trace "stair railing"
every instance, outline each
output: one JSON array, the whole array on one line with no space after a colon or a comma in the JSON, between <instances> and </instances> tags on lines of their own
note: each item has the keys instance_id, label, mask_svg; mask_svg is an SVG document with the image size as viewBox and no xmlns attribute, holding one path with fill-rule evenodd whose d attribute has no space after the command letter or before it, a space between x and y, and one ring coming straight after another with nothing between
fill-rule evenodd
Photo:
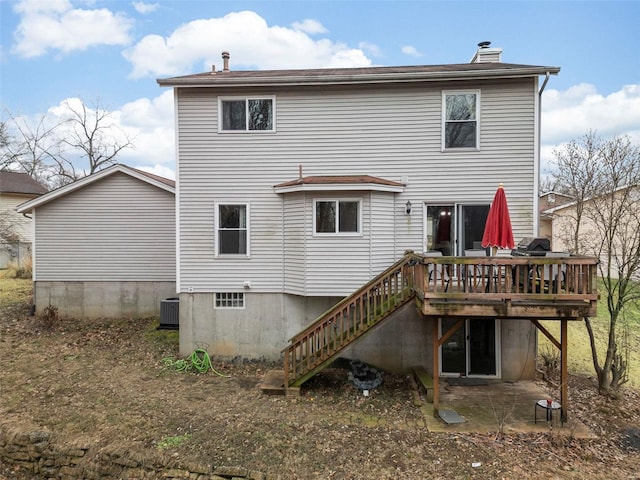
<instances>
[{"instance_id":1,"label":"stair railing","mask_svg":"<svg viewBox=\"0 0 640 480\"><path fill-rule=\"evenodd\" d=\"M299 386L333 361L339 352L410 300L415 296L413 287L415 266L418 262L412 253L408 253L404 257L349 296L324 313L305 329L290 339L290 344L283 350L284 358L284 387Z\"/></svg>"}]
</instances>

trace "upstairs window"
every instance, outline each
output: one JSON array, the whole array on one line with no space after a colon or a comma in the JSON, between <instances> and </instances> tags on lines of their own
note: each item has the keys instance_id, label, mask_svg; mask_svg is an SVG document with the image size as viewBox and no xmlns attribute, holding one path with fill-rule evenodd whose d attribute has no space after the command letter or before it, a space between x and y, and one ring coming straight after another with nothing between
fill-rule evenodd
<instances>
[{"instance_id":1,"label":"upstairs window","mask_svg":"<svg viewBox=\"0 0 640 480\"><path fill-rule=\"evenodd\" d=\"M217 204L216 227L216 255L248 255L248 204L221 204Z\"/></svg>"},{"instance_id":2,"label":"upstairs window","mask_svg":"<svg viewBox=\"0 0 640 480\"><path fill-rule=\"evenodd\" d=\"M271 97L259 98L220 98L219 103L220 119L219 123L221 132L230 132L263 131L270 132L275 130L275 98Z\"/></svg>"},{"instance_id":3,"label":"upstairs window","mask_svg":"<svg viewBox=\"0 0 640 480\"><path fill-rule=\"evenodd\" d=\"M443 149L471 148L474 149L479 149L479 130L478 126L479 110L479 103L480 91L450 91L448 92L443 92Z\"/></svg>"},{"instance_id":4,"label":"upstairs window","mask_svg":"<svg viewBox=\"0 0 640 480\"><path fill-rule=\"evenodd\" d=\"M329 234L358 235L360 232L360 201L356 200L316 200L314 203L314 233L319 234Z\"/></svg>"}]
</instances>

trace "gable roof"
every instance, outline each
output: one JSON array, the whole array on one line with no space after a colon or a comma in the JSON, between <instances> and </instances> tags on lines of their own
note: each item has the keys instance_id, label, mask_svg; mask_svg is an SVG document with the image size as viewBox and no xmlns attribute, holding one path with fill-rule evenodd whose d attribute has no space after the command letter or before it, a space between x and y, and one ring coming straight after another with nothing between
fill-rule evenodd
<instances>
[{"instance_id":1,"label":"gable roof","mask_svg":"<svg viewBox=\"0 0 640 480\"><path fill-rule=\"evenodd\" d=\"M356 175L352 176L312 176L302 177L273 186L276 193L286 193L302 191L341 191L368 190L377 191L400 192L404 191L405 184L398 182L368 175Z\"/></svg>"},{"instance_id":2,"label":"gable roof","mask_svg":"<svg viewBox=\"0 0 640 480\"><path fill-rule=\"evenodd\" d=\"M175 181L120 164L116 164L85 177L74 182L52 191L42 196L19 205L16 209L18 213L26 213L37 207L41 206L102 179L116 173L123 173L137 179L163 190L175 194Z\"/></svg>"},{"instance_id":3,"label":"gable roof","mask_svg":"<svg viewBox=\"0 0 640 480\"><path fill-rule=\"evenodd\" d=\"M206 86L215 87L236 86L303 85L394 83L472 79L532 77L541 75L559 73L560 67L526 65L495 62L491 63L476 63L433 65L319 69L215 71L156 80L160 86Z\"/></svg>"},{"instance_id":4,"label":"gable roof","mask_svg":"<svg viewBox=\"0 0 640 480\"><path fill-rule=\"evenodd\" d=\"M26 173L8 171L6 170L0 170L0 192L5 193L40 195L47 193L47 188L38 182Z\"/></svg>"}]
</instances>

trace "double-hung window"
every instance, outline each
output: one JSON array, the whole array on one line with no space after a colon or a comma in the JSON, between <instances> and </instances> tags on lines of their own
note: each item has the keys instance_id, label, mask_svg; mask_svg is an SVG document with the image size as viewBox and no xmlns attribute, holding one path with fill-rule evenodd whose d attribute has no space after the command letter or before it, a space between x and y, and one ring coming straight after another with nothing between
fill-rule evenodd
<instances>
[{"instance_id":1,"label":"double-hung window","mask_svg":"<svg viewBox=\"0 0 640 480\"><path fill-rule=\"evenodd\" d=\"M219 131L224 132L271 132L275 131L275 97L262 97L256 98L234 97L219 97L219 110L220 114L219 123Z\"/></svg>"},{"instance_id":2,"label":"double-hung window","mask_svg":"<svg viewBox=\"0 0 640 480\"><path fill-rule=\"evenodd\" d=\"M360 235L361 213L361 204L360 200L314 200L314 234L321 234Z\"/></svg>"},{"instance_id":3,"label":"double-hung window","mask_svg":"<svg viewBox=\"0 0 640 480\"><path fill-rule=\"evenodd\" d=\"M479 89L469 91L443 91L443 124L442 129L443 133L442 144L442 150L462 148L479 149L479 125L480 93Z\"/></svg>"},{"instance_id":4,"label":"double-hung window","mask_svg":"<svg viewBox=\"0 0 640 480\"><path fill-rule=\"evenodd\" d=\"M216 236L216 255L249 255L249 225L248 221L249 215L249 205L245 203L218 203L216 206L216 216L215 220Z\"/></svg>"}]
</instances>

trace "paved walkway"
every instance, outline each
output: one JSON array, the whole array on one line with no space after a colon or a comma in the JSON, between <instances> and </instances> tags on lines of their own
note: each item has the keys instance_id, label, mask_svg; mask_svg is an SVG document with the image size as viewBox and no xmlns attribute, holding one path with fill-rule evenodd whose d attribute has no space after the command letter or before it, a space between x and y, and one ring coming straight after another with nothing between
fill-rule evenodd
<instances>
[{"instance_id":1,"label":"paved walkway","mask_svg":"<svg viewBox=\"0 0 640 480\"><path fill-rule=\"evenodd\" d=\"M539 408L537 414L538 421L534 424L534 412L536 401L548 398L548 394L534 381L522 381L514 383L490 382L485 385L467 386L450 386L446 380L440 382L440 410L448 409L454 411L464 419L464 423L448 424L441 419L433 417L433 404L423 402L422 407L428 429L433 432L488 433L548 432L552 430L559 433L573 436L577 438L595 438L594 434L583 424L571 416L571 405L569 402L568 422L561 426L559 410L554 412L552 422L546 421L545 410Z\"/></svg>"}]
</instances>

